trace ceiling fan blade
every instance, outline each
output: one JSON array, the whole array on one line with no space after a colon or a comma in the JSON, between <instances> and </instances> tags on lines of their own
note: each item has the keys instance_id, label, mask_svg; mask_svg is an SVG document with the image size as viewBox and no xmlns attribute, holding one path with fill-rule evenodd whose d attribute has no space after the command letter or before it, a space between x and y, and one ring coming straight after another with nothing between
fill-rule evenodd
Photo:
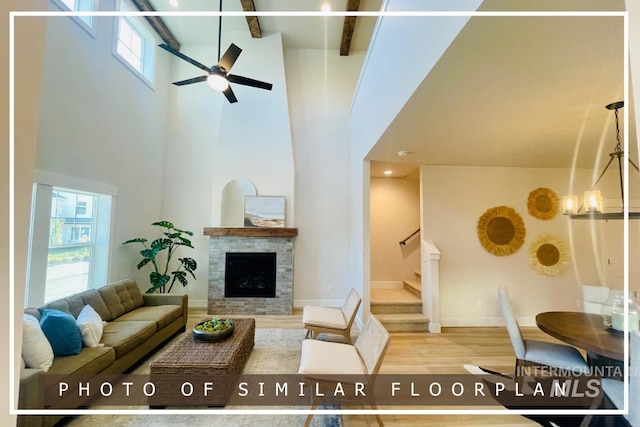
<instances>
[{"instance_id":1,"label":"ceiling fan blade","mask_svg":"<svg viewBox=\"0 0 640 427\"><path fill-rule=\"evenodd\" d=\"M176 82L172 83L177 86L181 86L200 82L205 81L207 80L208 76L209 75L205 76L201 76Z\"/></svg>"},{"instance_id":2,"label":"ceiling fan blade","mask_svg":"<svg viewBox=\"0 0 640 427\"><path fill-rule=\"evenodd\" d=\"M217 65L218 67L223 68L225 72L229 72L236 61L238 57L242 51L242 49L232 43L220 59Z\"/></svg>"},{"instance_id":3,"label":"ceiling fan blade","mask_svg":"<svg viewBox=\"0 0 640 427\"><path fill-rule=\"evenodd\" d=\"M223 93L229 102L229 103L233 103L238 102L238 101L230 86L228 87L223 92Z\"/></svg>"},{"instance_id":4,"label":"ceiling fan blade","mask_svg":"<svg viewBox=\"0 0 640 427\"><path fill-rule=\"evenodd\" d=\"M201 69L207 72L210 72L210 68L198 62L165 44L161 44L158 46L167 51Z\"/></svg>"},{"instance_id":5,"label":"ceiling fan blade","mask_svg":"<svg viewBox=\"0 0 640 427\"><path fill-rule=\"evenodd\" d=\"M272 84L237 75L227 75L229 82L259 88L267 90L271 90L273 85Z\"/></svg>"}]
</instances>

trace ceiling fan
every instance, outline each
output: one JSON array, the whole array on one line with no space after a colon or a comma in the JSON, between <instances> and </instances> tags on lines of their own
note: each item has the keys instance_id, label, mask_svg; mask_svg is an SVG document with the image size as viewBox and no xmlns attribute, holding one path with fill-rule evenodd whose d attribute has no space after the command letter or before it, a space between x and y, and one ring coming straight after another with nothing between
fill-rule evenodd
<instances>
[{"instance_id":1,"label":"ceiling fan","mask_svg":"<svg viewBox=\"0 0 640 427\"><path fill-rule=\"evenodd\" d=\"M272 84L249 78L237 75L228 74L242 51L242 49L232 43L221 58L220 55L220 48L222 25L222 14L219 18L218 45L218 61L215 65L208 67L163 43L158 46L163 49L201 69L207 73L207 75L201 76L172 83L177 86L181 86L206 81L214 89L223 93L230 103L234 103L238 101L229 84L234 83L267 90L272 90ZM220 13L222 10L222 0L220 0Z\"/></svg>"}]
</instances>

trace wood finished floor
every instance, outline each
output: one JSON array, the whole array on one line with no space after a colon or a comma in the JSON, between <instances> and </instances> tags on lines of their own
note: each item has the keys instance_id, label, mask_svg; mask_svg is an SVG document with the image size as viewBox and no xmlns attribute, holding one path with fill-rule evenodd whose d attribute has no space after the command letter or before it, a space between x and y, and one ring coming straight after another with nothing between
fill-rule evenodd
<instances>
[{"instance_id":1,"label":"wood finished floor","mask_svg":"<svg viewBox=\"0 0 640 427\"><path fill-rule=\"evenodd\" d=\"M442 334L418 333L393 333L387 353L381 367L380 373L397 374L465 374L464 364L478 365L501 372L512 372L515 360L506 328L500 327L485 327L477 328L461 327L459 328L443 328ZM381 415L385 426L450 426L454 427L471 426L534 426L538 424L518 415ZM255 316L257 328L271 328L302 329L301 310L296 309L292 316ZM344 427L377 426L376 419L372 416L342 415ZM524 337L552 341L556 340L536 328L522 328ZM188 327L190 328L200 320L209 317L204 309L190 309ZM357 336L357 329L354 325L353 337ZM386 408L382 406L378 409L401 409L396 407ZM231 318L244 316L227 316Z\"/></svg>"}]
</instances>

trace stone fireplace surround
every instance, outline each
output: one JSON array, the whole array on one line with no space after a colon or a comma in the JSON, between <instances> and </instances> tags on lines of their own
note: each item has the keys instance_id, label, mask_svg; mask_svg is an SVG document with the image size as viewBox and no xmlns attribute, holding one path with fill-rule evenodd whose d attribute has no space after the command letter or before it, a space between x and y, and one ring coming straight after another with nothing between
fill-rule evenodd
<instances>
[{"instance_id":1,"label":"stone fireplace surround","mask_svg":"<svg viewBox=\"0 0 640 427\"><path fill-rule=\"evenodd\" d=\"M210 236L209 254L208 300L207 309L208 314L217 315L231 314L250 315L291 315L293 308L293 279L294 239L298 232L297 228L276 228L232 227L228 228L208 227L204 229L204 235ZM253 297L249 298L225 298L225 269L227 252L276 252L276 298Z\"/></svg>"}]
</instances>

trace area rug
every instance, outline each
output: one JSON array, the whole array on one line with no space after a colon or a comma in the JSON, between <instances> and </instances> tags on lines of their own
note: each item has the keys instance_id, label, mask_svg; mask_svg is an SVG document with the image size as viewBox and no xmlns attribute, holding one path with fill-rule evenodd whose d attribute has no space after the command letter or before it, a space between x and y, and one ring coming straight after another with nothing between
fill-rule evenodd
<instances>
[{"instance_id":1,"label":"area rug","mask_svg":"<svg viewBox=\"0 0 640 427\"><path fill-rule=\"evenodd\" d=\"M303 414L288 415L270 414L197 414L197 409L192 409L186 414L162 414L162 410L158 410L158 414L122 415L118 414L108 415L88 415L69 418L64 425L70 427L102 427L106 425L117 427L173 427L187 425L191 427L210 426L227 426L252 427L261 424L297 427L303 425L307 416ZM255 346L244 370L244 374L296 374L299 365L301 344L307 330L293 329L256 329L255 338ZM334 414L327 415L317 414L313 417L311 425L315 427L341 427L341 416ZM225 410L274 410L309 409L297 407L250 407L226 406ZM148 363L162 353L161 349L134 369L134 373L148 373ZM149 409L146 407L128 407L119 409ZM172 342L168 342L163 348L168 348Z\"/></svg>"}]
</instances>

